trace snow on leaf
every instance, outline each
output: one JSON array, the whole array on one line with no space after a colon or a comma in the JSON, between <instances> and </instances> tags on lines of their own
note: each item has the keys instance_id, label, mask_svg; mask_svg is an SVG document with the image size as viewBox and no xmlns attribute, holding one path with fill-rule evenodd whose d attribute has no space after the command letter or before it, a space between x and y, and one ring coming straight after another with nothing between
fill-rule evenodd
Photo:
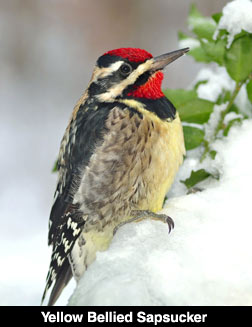
<instances>
[{"instance_id":1,"label":"snow on leaf","mask_svg":"<svg viewBox=\"0 0 252 327\"><path fill-rule=\"evenodd\" d=\"M228 34L228 40L227 47L229 48L233 41L236 35L242 32L242 30L252 33L252 2L249 0L237 0L226 3L228 4L223 8L223 14L220 19L216 32L214 34L214 40L218 37L221 30L227 30Z\"/></svg>"},{"instance_id":2,"label":"snow on leaf","mask_svg":"<svg viewBox=\"0 0 252 327\"><path fill-rule=\"evenodd\" d=\"M227 136L230 130L233 125L238 124L242 122L242 119L240 118L236 118L234 119L229 121L223 132L223 135L226 136Z\"/></svg>"},{"instance_id":3,"label":"snow on leaf","mask_svg":"<svg viewBox=\"0 0 252 327\"><path fill-rule=\"evenodd\" d=\"M180 48L184 48L189 47L191 52L192 48L193 49L200 47L200 41L195 38L188 36L184 33L180 31L178 33L179 42L179 46Z\"/></svg>"},{"instance_id":4,"label":"snow on leaf","mask_svg":"<svg viewBox=\"0 0 252 327\"><path fill-rule=\"evenodd\" d=\"M216 25L215 21L211 18L207 17L204 17L198 10L194 4L193 4L190 9L188 21L189 26L192 30L198 37L208 39L206 40L211 40L215 31Z\"/></svg>"},{"instance_id":5,"label":"snow on leaf","mask_svg":"<svg viewBox=\"0 0 252 327\"><path fill-rule=\"evenodd\" d=\"M198 86L197 91L198 97L211 101L216 102L221 95L223 95L223 92L229 91L232 93L235 87L235 83L230 77L224 67L216 67L215 69L203 68L197 75L195 80L195 84L201 81L208 81L205 83L203 83Z\"/></svg>"}]
</instances>

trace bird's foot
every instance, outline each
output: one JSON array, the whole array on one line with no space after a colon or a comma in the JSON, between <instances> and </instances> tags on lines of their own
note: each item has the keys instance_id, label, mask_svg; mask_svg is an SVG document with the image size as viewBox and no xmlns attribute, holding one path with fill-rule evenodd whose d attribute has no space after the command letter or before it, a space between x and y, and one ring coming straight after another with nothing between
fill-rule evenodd
<instances>
[{"instance_id":1,"label":"bird's foot","mask_svg":"<svg viewBox=\"0 0 252 327\"><path fill-rule=\"evenodd\" d=\"M145 219L150 219L159 220L165 223L167 223L168 227L169 234L174 227L174 222L172 218L164 214L158 214L148 210L135 210L130 213L134 216L133 217L121 223L115 227L113 231L113 235L115 235L119 228L126 224L133 222L139 221Z\"/></svg>"}]
</instances>

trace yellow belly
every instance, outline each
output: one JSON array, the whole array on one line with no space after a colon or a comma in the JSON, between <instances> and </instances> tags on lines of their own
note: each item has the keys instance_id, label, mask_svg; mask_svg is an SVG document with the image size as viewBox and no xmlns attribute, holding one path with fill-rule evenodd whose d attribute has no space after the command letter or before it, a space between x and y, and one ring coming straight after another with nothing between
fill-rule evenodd
<instances>
[{"instance_id":1,"label":"yellow belly","mask_svg":"<svg viewBox=\"0 0 252 327\"><path fill-rule=\"evenodd\" d=\"M144 210L149 210L156 212L161 210L165 196L173 182L176 174L183 160L183 156L185 153L183 131L180 119L177 112L175 120L169 121L161 120L158 116L142 107L139 107L139 102L132 100L123 100L124 103L136 109L143 114L143 125L149 126L151 135L145 144L144 151L141 155L141 161L147 163L151 160L148 168L141 172L143 183L145 190L145 195L138 204L138 208ZM143 134L147 134L146 129L143 133ZM145 167L148 164L144 164Z\"/></svg>"}]
</instances>

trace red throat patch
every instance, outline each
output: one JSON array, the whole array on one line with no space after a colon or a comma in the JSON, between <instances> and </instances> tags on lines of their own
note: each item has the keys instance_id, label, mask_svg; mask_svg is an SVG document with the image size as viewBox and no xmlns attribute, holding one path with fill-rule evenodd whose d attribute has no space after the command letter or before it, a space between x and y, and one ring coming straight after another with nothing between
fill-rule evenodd
<instances>
[{"instance_id":1,"label":"red throat patch","mask_svg":"<svg viewBox=\"0 0 252 327\"><path fill-rule=\"evenodd\" d=\"M145 50L137 48L120 48L118 49L112 50L105 53L104 55L110 54L111 55L120 56L120 57L128 59L129 61L136 62L143 62L148 59L153 58L153 57L150 53Z\"/></svg>"},{"instance_id":2,"label":"red throat patch","mask_svg":"<svg viewBox=\"0 0 252 327\"><path fill-rule=\"evenodd\" d=\"M127 94L128 96L139 97L139 98L156 99L163 97L164 95L161 89L161 86L164 75L161 71L158 71L152 75L146 83L135 88L134 90Z\"/></svg>"},{"instance_id":3,"label":"red throat patch","mask_svg":"<svg viewBox=\"0 0 252 327\"><path fill-rule=\"evenodd\" d=\"M130 92L126 95L130 96L149 99L156 99L160 98L164 96L163 92L161 90L161 86L164 75L161 71L157 71L157 72L153 74L145 84L136 87ZM104 55L110 55L119 56L123 58L130 60L128 61L139 63L144 62L149 59L153 58L152 54L151 54L145 50L137 48L120 48L118 49L112 50L105 53Z\"/></svg>"}]
</instances>

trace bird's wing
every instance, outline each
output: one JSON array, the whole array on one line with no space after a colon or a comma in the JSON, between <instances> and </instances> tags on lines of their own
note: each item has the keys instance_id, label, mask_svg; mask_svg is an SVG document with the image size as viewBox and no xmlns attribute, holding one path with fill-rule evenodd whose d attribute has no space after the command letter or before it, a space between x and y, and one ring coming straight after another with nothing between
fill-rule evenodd
<instances>
[{"instance_id":1,"label":"bird's wing","mask_svg":"<svg viewBox=\"0 0 252 327\"><path fill-rule=\"evenodd\" d=\"M80 106L79 110L71 120L61 143L61 147L58 161L59 175L56 191L56 198L51 211L49 227L49 244L53 245L51 260L45 289L42 300L43 301L47 291L55 280L49 303L52 304L56 301L62 290L71 277L69 263L67 257L71 252L75 242L81 233L85 222L83 218L83 212L80 212L78 204L73 204L73 200L74 194L79 187L80 181L80 172L87 166L91 156L94 152L95 147L103 143L103 136L106 129L105 124L111 109L116 106L112 104L101 104L96 110L85 105ZM68 275L67 279L63 276Z\"/></svg>"},{"instance_id":2,"label":"bird's wing","mask_svg":"<svg viewBox=\"0 0 252 327\"><path fill-rule=\"evenodd\" d=\"M68 210L72 211L71 207L75 191L78 189L80 181L80 167L82 171L88 163L96 145L102 142L102 134L104 131L104 126L111 106L105 106L98 109L100 110L94 110L85 104L80 106L78 111L75 116L73 116L67 128L61 143L60 151L58 161L58 181L55 193L55 200L51 210L49 221L49 232L48 241L49 245L53 244L55 240L57 227L62 224L62 219Z\"/></svg>"}]
</instances>

